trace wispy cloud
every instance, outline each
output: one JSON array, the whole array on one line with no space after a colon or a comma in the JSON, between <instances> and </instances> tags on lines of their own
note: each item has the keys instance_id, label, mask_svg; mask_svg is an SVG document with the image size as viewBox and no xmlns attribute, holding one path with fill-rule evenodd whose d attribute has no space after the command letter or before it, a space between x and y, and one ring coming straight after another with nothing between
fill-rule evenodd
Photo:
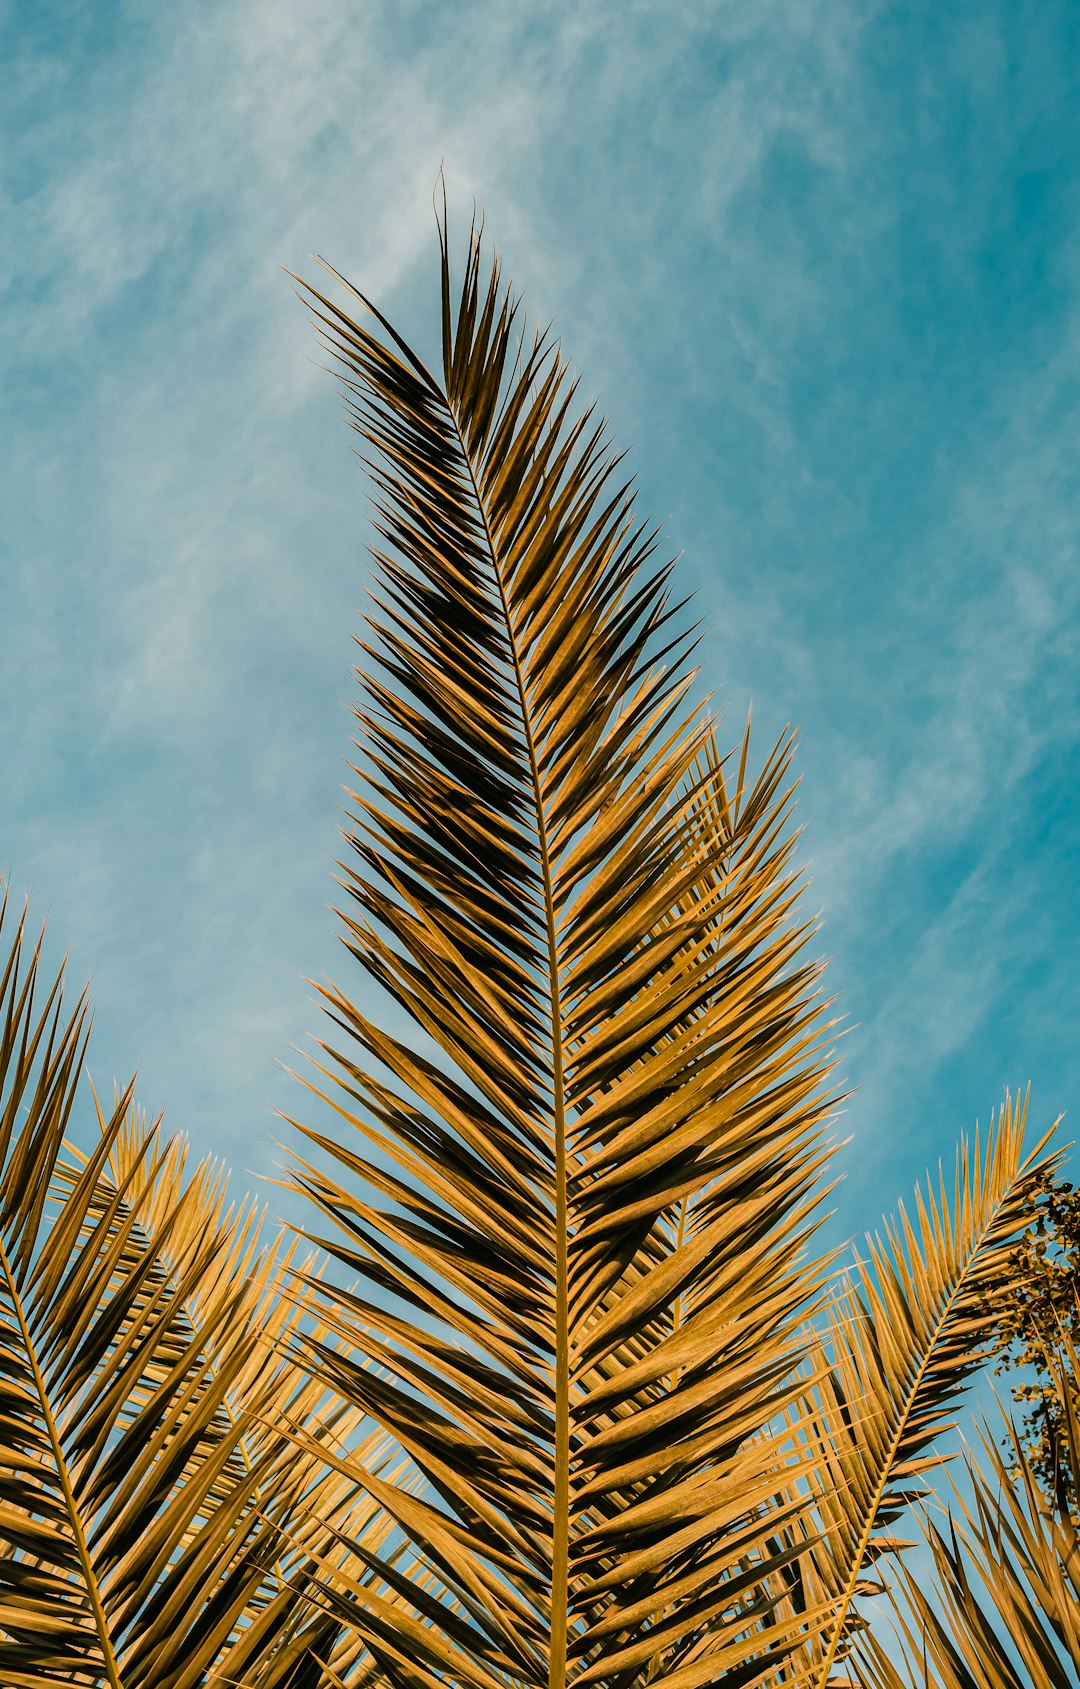
<instances>
[{"instance_id":1,"label":"wispy cloud","mask_svg":"<svg viewBox=\"0 0 1080 1689\"><path fill-rule=\"evenodd\" d=\"M349 612L363 591L363 505L305 322L279 270L320 248L376 295L414 300L417 257L430 257L432 180L442 158L457 202L476 192L541 299L574 309L585 346L610 328L574 244L587 197L576 159L608 140L640 158L648 143L635 129L671 121L668 77L685 77L689 43L716 36L712 8L687 7L681 36L649 5L621 9L617 43L601 8L591 23L552 5L520 19L493 5L450 14L404 6L394 22L327 3L148 10L112 41L28 39L10 64L9 132L23 131L22 179L10 195L17 256L0 341L9 375L9 497L18 567L3 704L22 731L5 749L5 788L19 799L4 841L17 874L32 877L78 940L77 960L96 965L101 1056L122 1071L142 1058L148 1090L214 1142L251 1135L272 1082L268 1064L308 1018L296 974L330 962L324 901L343 723L334 705L347 686ZM660 251L664 185L643 175L637 222L628 203L611 208L613 251ZM791 94L785 85L767 102L741 93L722 122L724 147L750 158ZM736 52L758 36L758 82L768 66L768 29L734 18L730 36ZM634 287L616 260L604 286ZM702 190L712 216L716 185Z\"/></svg>"},{"instance_id":2,"label":"wispy cloud","mask_svg":"<svg viewBox=\"0 0 1080 1689\"><path fill-rule=\"evenodd\" d=\"M1078 369L1058 296L1037 294L1038 336L985 257L1010 236L994 195L1016 189L1043 132L1035 115L1049 72L1027 47L1012 129L999 108L1004 17L919 52L884 7L708 3L359 8L337 0L135 8L58 33L43 5L5 59L5 308L0 318L6 511L0 710L18 728L0 740L1 857L52 906L59 937L77 937L76 967L96 970L98 1070L107 1080L142 1061L147 1100L242 1165L265 1163L266 1098L287 1099L271 1065L314 1019L300 975L342 971L327 912L353 616L364 590L365 500L308 327L280 271L322 251L433 348L431 189L444 161L459 230L476 198L539 318L552 315L634 456L711 622L703 665L735 718L753 695L763 729L803 721L807 845L847 1012L864 1027L849 1043L867 1204L878 1207L921 1166L932 1133L909 1130L910 1111L942 1091L934 1144L972 1117L971 1073L1000 1043L1005 984L1033 935L1048 954L1055 938L1032 917L1030 784L1075 731L1075 488L1069 453ZM1063 223L1052 253L1063 294L1073 224ZM1038 291L1013 251L1007 287ZM1050 1040L1053 1085L1066 1082L1061 1038ZM949 100L979 139L970 149Z\"/></svg>"}]
</instances>

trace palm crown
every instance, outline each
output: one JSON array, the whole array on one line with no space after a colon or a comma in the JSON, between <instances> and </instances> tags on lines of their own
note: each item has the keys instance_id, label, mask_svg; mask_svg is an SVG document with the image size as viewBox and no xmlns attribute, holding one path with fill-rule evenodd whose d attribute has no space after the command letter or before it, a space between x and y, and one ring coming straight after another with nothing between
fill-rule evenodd
<instances>
[{"instance_id":1,"label":"palm crown","mask_svg":"<svg viewBox=\"0 0 1080 1689\"><path fill-rule=\"evenodd\" d=\"M226 1212L211 1172L186 1181L181 1156L133 1124L123 1097L90 1158L62 1152L83 1024L34 1019L14 961L8 973L0 1157L0 1340L9 1368L1 1387L0 1678L15 1685L469 1685L469 1689L824 1684L859 1635L858 1605L977 1352L977 1324L1046 1162L1022 1152L1022 1111L1013 1109L888 1231L838 1291L815 1239L829 1155L831 1023L793 865L791 740L750 773L749 736L724 758L706 710L692 703L688 631L614 452L548 336L527 337L518 305L474 232L456 296L442 236L442 369L433 375L359 293L348 310L307 287L377 494L378 573L365 660L343 938L396 1007L390 1031L346 990L322 990L334 1024L314 1081L348 1130L317 1133L294 1172L333 1270L256 1253L251 1214Z\"/></svg>"}]
</instances>

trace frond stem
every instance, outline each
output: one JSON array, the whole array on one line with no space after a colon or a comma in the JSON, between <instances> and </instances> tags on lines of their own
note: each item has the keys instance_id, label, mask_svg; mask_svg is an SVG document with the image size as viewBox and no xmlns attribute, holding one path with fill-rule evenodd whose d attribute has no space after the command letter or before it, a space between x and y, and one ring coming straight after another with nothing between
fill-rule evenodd
<instances>
[{"instance_id":1,"label":"frond stem","mask_svg":"<svg viewBox=\"0 0 1080 1689\"><path fill-rule=\"evenodd\" d=\"M565 1087L560 986L552 869L538 761L514 627L497 552L468 448L448 395L447 404L478 509L506 628L533 791L542 882L551 1015L555 1209L555 1341L554 1380L555 1400L551 1602L548 1689L565 1689L568 1622L570 1367L568 1260L568 1218Z\"/></svg>"}]
</instances>

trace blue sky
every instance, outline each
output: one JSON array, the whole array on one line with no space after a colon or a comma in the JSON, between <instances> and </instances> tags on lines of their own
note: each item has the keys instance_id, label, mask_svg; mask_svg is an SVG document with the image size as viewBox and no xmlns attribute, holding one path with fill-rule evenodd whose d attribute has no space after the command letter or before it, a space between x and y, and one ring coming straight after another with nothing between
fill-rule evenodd
<instances>
[{"instance_id":1,"label":"blue sky","mask_svg":"<svg viewBox=\"0 0 1080 1689\"><path fill-rule=\"evenodd\" d=\"M1032 1079L1035 1124L1076 1106L1078 728L1080 324L1079 14L1068 4L845 5L844 0L683 0L365 5L353 0L190 0L182 6L10 2L0 12L0 189L4 227L0 324L0 861L95 988L94 1078L105 1088L140 1065L142 1100L243 1172L272 1170L273 1106L299 1108L297 1088L273 1066L319 1025L304 974L350 979L329 912L356 607L366 590L367 496L305 318L281 271L322 252L430 348L437 321L432 186L442 160L459 233L474 198L535 316L554 319L591 395L598 394L707 622L701 662L735 739L751 698L762 745L788 721L801 723L801 848L841 1010L847 1015L844 1230L868 1225L1011 1086Z\"/></svg>"}]
</instances>

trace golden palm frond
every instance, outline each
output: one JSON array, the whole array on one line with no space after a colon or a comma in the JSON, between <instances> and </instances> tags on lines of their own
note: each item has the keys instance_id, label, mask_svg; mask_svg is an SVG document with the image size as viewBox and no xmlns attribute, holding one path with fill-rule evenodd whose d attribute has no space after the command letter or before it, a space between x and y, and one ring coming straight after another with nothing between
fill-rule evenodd
<instances>
[{"instance_id":1,"label":"golden palm frond","mask_svg":"<svg viewBox=\"0 0 1080 1689\"><path fill-rule=\"evenodd\" d=\"M1044 1494L1020 1432L1013 1426L1008 1457L984 1426L982 1433L983 1455L979 1462L966 1457L973 1499L955 1495L955 1515L943 1529L927 1512L923 1521L936 1572L935 1591L928 1592L902 1570L893 1603L907 1658L906 1670L888 1657L879 1638L869 1631L858 1639L857 1656L865 1689L909 1689L910 1684L942 1689L1072 1689L1080 1677L1080 1488L1076 1476L1080 1454L1080 1424L1076 1409L1080 1359L1067 1337L1047 1361L1061 1409L1062 1457L1054 1496Z\"/></svg>"},{"instance_id":2,"label":"golden palm frond","mask_svg":"<svg viewBox=\"0 0 1080 1689\"><path fill-rule=\"evenodd\" d=\"M7 1689L39 1689L60 1683L92 1689L193 1689L213 1681L270 1689L316 1684L316 1658L340 1646L340 1625L310 1598L313 1568L337 1552L337 1524L361 1540L382 1541L386 1531L369 1504L326 1467L322 1449L355 1440L358 1412L326 1397L326 1386L303 1376L281 1350L299 1317L278 1291L289 1260L259 1246L258 1217L250 1205L229 1209L221 1170L207 1161L188 1178L184 1145L166 1144L121 1095L88 1156L65 1141L85 1046L87 999L65 1018L60 978L36 1007L40 944L25 961L21 922L0 977L0 1680ZM307 1425L312 1454L300 1458L283 1420ZM379 1453L370 1442L361 1454L375 1463Z\"/></svg>"},{"instance_id":3,"label":"golden palm frond","mask_svg":"<svg viewBox=\"0 0 1080 1689\"><path fill-rule=\"evenodd\" d=\"M371 1491L410 1541L437 1594L371 1559L414 1615L370 1598L347 1611L390 1683L617 1685L650 1681L691 1689L729 1670L750 1683L791 1640L770 1615L776 1517L758 1505L792 1466L783 1411L802 1388L796 1334L826 1275L809 1253L812 1187L823 1159L827 1022L794 908L786 742L751 788L743 764L730 793L707 718L687 706L686 636L668 631L667 569L647 570L656 537L638 524L600 423L574 412L574 384L553 344L518 341L518 307L474 239L456 309L443 245L443 370L436 379L372 307L373 328L308 289L346 388L350 418L371 450L383 548L361 723L366 764L345 880L355 910L344 916L347 946L425 1037L384 1032L343 992L326 990L328 1008L361 1053L334 1053L355 1146L307 1134L338 1166L334 1177L301 1162L297 1182L339 1226L327 1246L360 1280L355 1291L314 1290L319 1316L367 1355L366 1369L316 1349L329 1380L393 1436L427 1481L420 1497L375 1480Z\"/></svg>"},{"instance_id":4,"label":"golden palm frond","mask_svg":"<svg viewBox=\"0 0 1080 1689\"><path fill-rule=\"evenodd\" d=\"M1041 1156L1046 1138L1027 1156L1022 1152L1026 1109L1007 1101L985 1143L960 1144L951 1190L944 1174L916 1194L914 1221L902 1208L883 1236L869 1239L869 1259L859 1264L827 1308L821 1347L811 1362L818 1378L802 1405L798 1436L808 1455L806 1470L816 1500L809 1531L816 1537L792 1565L793 1599L808 1606L836 1602L836 1616L788 1665L788 1680L824 1689L835 1660L843 1657L858 1626L857 1597L879 1591L873 1568L882 1555L905 1546L891 1530L907 1505L924 1495L920 1477L942 1461L934 1440L952 1423L957 1397L988 1350L987 1300L1010 1269L1011 1248L1031 1213L1038 1182L1056 1158Z\"/></svg>"}]
</instances>

